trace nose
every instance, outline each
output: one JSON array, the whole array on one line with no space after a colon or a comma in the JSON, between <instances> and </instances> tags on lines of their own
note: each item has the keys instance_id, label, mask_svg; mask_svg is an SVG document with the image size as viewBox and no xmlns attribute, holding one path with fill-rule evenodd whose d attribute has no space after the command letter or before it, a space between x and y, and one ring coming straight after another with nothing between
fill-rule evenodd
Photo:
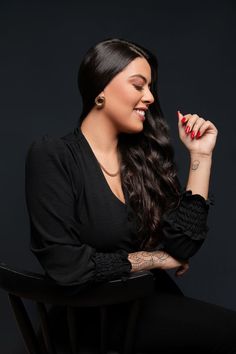
<instances>
[{"instance_id":1,"label":"nose","mask_svg":"<svg viewBox=\"0 0 236 354\"><path fill-rule=\"evenodd\" d=\"M142 101L147 104L152 104L154 101L155 100L154 97L149 88L148 87L145 91L145 93L142 98Z\"/></svg>"}]
</instances>

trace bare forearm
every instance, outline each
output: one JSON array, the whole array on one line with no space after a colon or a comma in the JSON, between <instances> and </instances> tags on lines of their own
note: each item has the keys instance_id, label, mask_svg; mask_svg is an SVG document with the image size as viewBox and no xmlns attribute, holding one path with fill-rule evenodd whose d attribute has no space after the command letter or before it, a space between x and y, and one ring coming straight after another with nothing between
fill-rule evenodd
<instances>
[{"instance_id":1,"label":"bare forearm","mask_svg":"<svg viewBox=\"0 0 236 354\"><path fill-rule=\"evenodd\" d=\"M199 194L203 196L206 200L208 197L209 185L211 169L212 161L212 155L203 155L193 154L191 155L190 156L190 166L189 175L186 187L186 190L192 190L193 195L194 194Z\"/></svg>"},{"instance_id":2,"label":"bare forearm","mask_svg":"<svg viewBox=\"0 0 236 354\"><path fill-rule=\"evenodd\" d=\"M146 252L148 251L140 251L138 252L130 253L128 256L128 260L131 262L132 266L131 272L133 272L143 270L148 270L160 267L166 261L169 256L166 252L162 251Z\"/></svg>"}]
</instances>

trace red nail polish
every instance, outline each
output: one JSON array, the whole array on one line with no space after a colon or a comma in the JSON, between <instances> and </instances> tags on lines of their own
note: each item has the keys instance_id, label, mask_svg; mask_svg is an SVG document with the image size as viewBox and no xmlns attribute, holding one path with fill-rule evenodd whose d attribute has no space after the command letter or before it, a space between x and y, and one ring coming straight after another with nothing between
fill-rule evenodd
<instances>
[{"instance_id":1,"label":"red nail polish","mask_svg":"<svg viewBox=\"0 0 236 354\"><path fill-rule=\"evenodd\" d=\"M194 139L195 133L196 132L192 131L191 136L192 139Z\"/></svg>"},{"instance_id":2,"label":"red nail polish","mask_svg":"<svg viewBox=\"0 0 236 354\"><path fill-rule=\"evenodd\" d=\"M185 130L186 134L188 134L190 130L190 127L188 125Z\"/></svg>"},{"instance_id":3,"label":"red nail polish","mask_svg":"<svg viewBox=\"0 0 236 354\"><path fill-rule=\"evenodd\" d=\"M198 131L196 136L197 140L201 135L200 131Z\"/></svg>"},{"instance_id":4,"label":"red nail polish","mask_svg":"<svg viewBox=\"0 0 236 354\"><path fill-rule=\"evenodd\" d=\"M183 123L187 120L186 119L184 116L181 120L182 124Z\"/></svg>"}]
</instances>

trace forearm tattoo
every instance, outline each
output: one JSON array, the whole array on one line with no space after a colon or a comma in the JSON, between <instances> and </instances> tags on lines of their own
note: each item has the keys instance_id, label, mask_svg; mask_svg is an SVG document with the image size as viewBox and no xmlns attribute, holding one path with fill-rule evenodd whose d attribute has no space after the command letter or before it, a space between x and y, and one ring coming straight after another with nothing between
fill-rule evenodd
<instances>
[{"instance_id":1,"label":"forearm tattoo","mask_svg":"<svg viewBox=\"0 0 236 354\"><path fill-rule=\"evenodd\" d=\"M199 166L200 162L199 160L194 160L192 163L192 167L191 165L192 169L192 170L196 170Z\"/></svg>"},{"instance_id":2,"label":"forearm tattoo","mask_svg":"<svg viewBox=\"0 0 236 354\"><path fill-rule=\"evenodd\" d=\"M130 253L128 257L128 258L132 265L132 270L130 271L148 270L149 269L158 268L158 265L163 263L169 256L166 252L162 251L146 252L148 251L141 251L139 252Z\"/></svg>"}]
</instances>

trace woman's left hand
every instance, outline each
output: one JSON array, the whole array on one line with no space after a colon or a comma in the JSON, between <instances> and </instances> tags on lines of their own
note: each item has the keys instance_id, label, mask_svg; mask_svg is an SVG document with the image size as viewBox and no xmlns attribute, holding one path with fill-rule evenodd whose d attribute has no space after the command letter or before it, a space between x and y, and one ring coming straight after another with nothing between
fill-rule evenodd
<instances>
[{"instance_id":1,"label":"woman's left hand","mask_svg":"<svg viewBox=\"0 0 236 354\"><path fill-rule=\"evenodd\" d=\"M211 121L203 119L196 114L186 114L184 115L178 111L178 122L179 134L180 138L183 143L187 148L191 154L206 155L211 155L213 150L215 146L218 131L215 126Z\"/></svg>"}]
</instances>

